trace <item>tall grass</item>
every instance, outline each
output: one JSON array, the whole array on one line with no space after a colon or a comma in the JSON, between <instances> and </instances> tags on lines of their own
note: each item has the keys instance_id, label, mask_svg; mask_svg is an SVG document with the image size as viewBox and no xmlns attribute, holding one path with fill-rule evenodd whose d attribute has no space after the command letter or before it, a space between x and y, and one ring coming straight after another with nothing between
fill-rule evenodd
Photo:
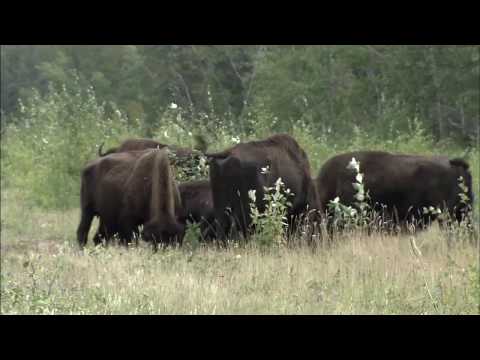
<instances>
[{"instance_id":1,"label":"tall grass","mask_svg":"<svg viewBox=\"0 0 480 360\"><path fill-rule=\"evenodd\" d=\"M68 243L73 240L77 211L66 214L60 211L34 210L29 216L17 217L25 209L20 197L10 204L6 217L7 226L2 230L1 254L1 313L6 314L470 314L478 314L480 297L478 257L478 248L465 241L448 242L446 235L435 226L428 231L416 235L414 249L409 236L386 236L381 233L370 236L354 231L344 233L342 239L331 246L318 248L316 252L305 246L265 248L254 241L242 246L237 244L224 249L203 245L192 247L163 249L154 255L144 242L137 248L126 249L118 247L96 248L90 245L82 252L78 252Z\"/></svg>"}]
</instances>

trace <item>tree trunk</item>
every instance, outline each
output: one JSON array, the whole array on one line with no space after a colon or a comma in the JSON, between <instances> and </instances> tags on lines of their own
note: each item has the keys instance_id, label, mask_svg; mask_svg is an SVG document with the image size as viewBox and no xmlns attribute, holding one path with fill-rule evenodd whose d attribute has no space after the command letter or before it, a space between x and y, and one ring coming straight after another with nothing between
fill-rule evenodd
<instances>
[{"instance_id":1,"label":"tree trunk","mask_svg":"<svg viewBox=\"0 0 480 360\"><path fill-rule=\"evenodd\" d=\"M434 45L428 48L429 59L434 88L434 97L435 105L434 103L435 110L434 110L436 121L436 136L437 140L441 140L444 136L445 132L441 109L441 100L440 85L438 68L435 55L435 50Z\"/></svg>"}]
</instances>

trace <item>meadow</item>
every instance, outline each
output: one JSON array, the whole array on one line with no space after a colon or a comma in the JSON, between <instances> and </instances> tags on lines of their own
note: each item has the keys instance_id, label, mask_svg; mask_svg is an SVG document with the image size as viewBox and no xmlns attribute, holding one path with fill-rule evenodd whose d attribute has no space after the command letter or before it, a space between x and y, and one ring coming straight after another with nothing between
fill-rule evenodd
<instances>
[{"instance_id":1,"label":"meadow","mask_svg":"<svg viewBox=\"0 0 480 360\"><path fill-rule=\"evenodd\" d=\"M95 158L98 145L105 140L107 149L128 136L143 136L140 124L131 123L119 109L110 117L92 92L76 97L60 91L44 97L35 96L22 107L21 121L12 122L2 136L1 215L1 314L479 314L480 295L479 244L460 227L442 231L435 223L428 231L392 236L379 232L369 235L360 229L352 229L336 237L332 246L320 246L314 251L301 243L281 244L265 248L256 240L246 244L231 243L226 249L190 242L181 248L167 248L155 253L143 242L138 248L94 247L90 241L83 251L77 250L75 234L79 219L79 189L80 171L87 160ZM479 183L480 156L476 147L469 152L452 142L435 143L413 118L409 132L394 132L384 137L372 137L354 126L351 134L318 134L301 121L289 131L308 153L314 175L329 157L348 150L377 149L414 154L440 154L452 157L466 156L474 178L474 194L480 194ZM239 134L219 119L216 135L209 138L211 149L222 149L239 141L263 138L271 134L273 119L268 113L252 114L253 132ZM153 136L159 142L193 146L193 135L202 129L188 129L175 124L179 114L173 109L165 113ZM474 204L474 227L479 230L479 201Z\"/></svg>"}]
</instances>

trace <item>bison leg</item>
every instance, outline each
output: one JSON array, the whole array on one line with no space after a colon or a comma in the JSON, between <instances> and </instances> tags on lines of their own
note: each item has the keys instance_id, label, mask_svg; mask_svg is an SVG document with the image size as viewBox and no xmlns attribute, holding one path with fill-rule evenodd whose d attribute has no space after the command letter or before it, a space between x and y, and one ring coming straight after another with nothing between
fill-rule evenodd
<instances>
[{"instance_id":1,"label":"bison leg","mask_svg":"<svg viewBox=\"0 0 480 360\"><path fill-rule=\"evenodd\" d=\"M114 235L114 234L118 232L116 228L106 224L101 218L100 222L96 233L93 238L93 241L95 245L101 244L103 239L105 240L105 245L108 246Z\"/></svg>"},{"instance_id":2,"label":"bison leg","mask_svg":"<svg viewBox=\"0 0 480 360\"><path fill-rule=\"evenodd\" d=\"M81 218L80 223L77 230L77 240L79 244L80 248L82 248L86 245L88 238L88 233L94 216L93 211L89 210L91 209L85 208L87 209L82 209L81 214Z\"/></svg>"},{"instance_id":3,"label":"bison leg","mask_svg":"<svg viewBox=\"0 0 480 360\"><path fill-rule=\"evenodd\" d=\"M119 236L120 240L120 244L127 246L131 242L134 231L134 228L133 223L127 220L123 220L120 224Z\"/></svg>"},{"instance_id":4,"label":"bison leg","mask_svg":"<svg viewBox=\"0 0 480 360\"><path fill-rule=\"evenodd\" d=\"M106 243L108 241L107 239L107 235L105 225L102 220L101 218L100 221L100 222L96 233L93 238L94 245L96 246L100 244L102 244L102 239L105 239Z\"/></svg>"}]
</instances>

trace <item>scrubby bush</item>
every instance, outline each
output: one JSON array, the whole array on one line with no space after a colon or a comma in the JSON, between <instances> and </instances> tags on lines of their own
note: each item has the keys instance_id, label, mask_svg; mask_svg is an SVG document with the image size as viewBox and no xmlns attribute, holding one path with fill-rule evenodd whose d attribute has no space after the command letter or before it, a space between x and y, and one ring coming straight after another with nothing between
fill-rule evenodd
<instances>
[{"instance_id":1,"label":"scrubby bush","mask_svg":"<svg viewBox=\"0 0 480 360\"><path fill-rule=\"evenodd\" d=\"M50 86L48 93L43 97L34 89L33 95L24 101L19 100L19 119L12 119L8 123L2 146L3 175L7 177L7 185L22 189L27 198L41 206L60 208L78 206L81 170L86 163L97 156L97 147L104 141L119 141L124 137L137 135L135 126L129 123L124 114L112 104L99 103L92 87L72 91L63 86L60 90Z\"/></svg>"},{"instance_id":2,"label":"scrubby bush","mask_svg":"<svg viewBox=\"0 0 480 360\"><path fill-rule=\"evenodd\" d=\"M287 214L288 208L292 205L288 198L292 195L290 189L286 188L281 178L278 178L273 187L265 187L264 199L266 203L265 211L260 212L256 205L256 190L249 190L250 206L250 212L252 219L251 227L254 231L253 241L262 247L279 246L285 243L286 231L288 224ZM268 171L268 169L263 169L263 171Z\"/></svg>"}]
</instances>

